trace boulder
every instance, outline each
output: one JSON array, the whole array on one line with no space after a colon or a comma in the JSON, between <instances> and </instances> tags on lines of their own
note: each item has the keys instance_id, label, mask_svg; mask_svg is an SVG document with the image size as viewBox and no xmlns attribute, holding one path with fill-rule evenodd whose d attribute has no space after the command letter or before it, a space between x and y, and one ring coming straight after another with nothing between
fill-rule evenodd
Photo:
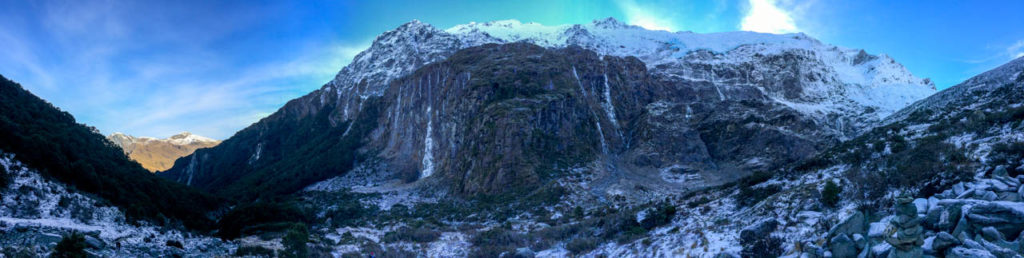
<instances>
[{"instance_id":1,"label":"boulder","mask_svg":"<svg viewBox=\"0 0 1024 258\"><path fill-rule=\"evenodd\" d=\"M830 246L832 257L841 258L853 258L857 256L858 252L857 253L856 243L845 234L839 234L830 240Z\"/></svg>"},{"instance_id":2,"label":"boulder","mask_svg":"<svg viewBox=\"0 0 1024 258\"><path fill-rule=\"evenodd\" d=\"M47 246L51 244L55 244L61 241L63 237L61 235L50 233L41 233L37 235L36 234L35 241L36 239L36 244L42 246Z\"/></svg>"},{"instance_id":3,"label":"boulder","mask_svg":"<svg viewBox=\"0 0 1024 258\"><path fill-rule=\"evenodd\" d=\"M1001 201L1014 202L1019 202L1022 200L1019 194L1015 192L1000 192L998 193L997 194L997 200Z\"/></svg>"},{"instance_id":4,"label":"boulder","mask_svg":"<svg viewBox=\"0 0 1024 258\"><path fill-rule=\"evenodd\" d=\"M955 247L947 250L946 255L947 258L996 258L996 256L986 250L980 249L970 249L962 247Z\"/></svg>"},{"instance_id":5,"label":"boulder","mask_svg":"<svg viewBox=\"0 0 1024 258\"><path fill-rule=\"evenodd\" d=\"M852 238L852 239L856 245L857 249L860 250L865 249L867 246L868 242L867 238L860 234L854 234Z\"/></svg>"},{"instance_id":6,"label":"boulder","mask_svg":"<svg viewBox=\"0 0 1024 258\"><path fill-rule=\"evenodd\" d=\"M828 238L830 239L840 234L852 235L855 234L862 234L866 233L866 225L864 213L857 211L836 225L831 228L828 233Z\"/></svg>"},{"instance_id":7,"label":"boulder","mask_svg":"<svg viewBox=\"0 0 1024 258\"><path fill-rule=\"evenodd\" d=\"M885 236L885 232L887 228L888 224L889 223L883 222L873 222L875 223L870 223L870 225L868 233L868 237L873 238L880 238Z\"/></svg>"},{"instance_id":8,"label":"boulder","mask_svg":"<svg viewBox=\"0 0 1024 258\"><path fill-rule=\"evenodd\" d=\"M872 257L884 257L888 256L889 253L892 248L892 246L887 243L882 243L878 244L871 247L871 253Z\"/></svg>"},{"instance_id":9,"label":"boulder","mask_svg":"<svg viewBox=\"0 0 1024 258\"><path fill-rule=\"evenodd\" d=\"M741 243L752 243L757 241L769 235L776 230L779 223L773 219L767 219L756 223L741 230L740 235L740 239Z\"/></svg>"},{"instance_id":10,"label":"boulder","mask_svg":"<svg viewBox=\"0 0 1024 258\"><path fill-rule=\"evenodd\" d=\"M516 252L514 257L531 258L536 256L535 252L529 248L522 248L518 248L517 247ZM716 255L716 258L732 258L734 257L730 255L732 254L724 253L719 253L719 255ZM726 256L720 256L724 254L726 254Z\"/></svg>"},{"instance_id":11,"label":"boulder","mask_svg":"<svg viewBox=\"0 0 1024 258\"><path fill-rule=\"evenodd\" d=\"M980 192L975 192L976 194L976 198L979 199L989 201L994 201L999 197L992 191L982 191Z\"/></svg>"},{"instance_id":12,"label":"boulder","mask_svg":"<svg viewBox=\"0 0 1024 258\"><path fill-rule=\"evenodd\" d=\"M1017 192L1020 197L1023 198L1024 198L1024 185L1023 185L1019 187Z\"/></svg>"},{"instance_id":13,"label":"boulder","mask_svg":"<svg viewBox=\"0 0 1024 258\"><path fill-rule=\"evenodd\" d=\"M997 230L993 227L986 227L981 230L981 236L985 239L992 242L1003 241L1005 240L1005 238L1001 232Z\"/></svg>"},{"instance_id":14,"label":"boulder","mask_svg":"<svg viewBox=\"0 0 1024 258\"><path fill-rule=\"evenodd\" d=\"M946 250L952 247L960 244L960 242L957 238L950 234L945 232L940 232L933 238L931 249L937 253L945 253Z\"/></svg>"},{"instance_id":15,"label":"boulder","mask_svg":"<svg viewBox=\"0 0 1024 258\"><path fill-rule=\"evenodd\" d=\"M85 242L90 248L97 249L102 249L106 247L106 243L99 239L90 235L86 235L84 236Z\"/></svg>"},{"instance_id":16,"label":"boulder","mask_svg":"<svg viewBox=\"0 0 1024 258\"><path fill-rule=\"evenodd\" d=\"M923 198L918 198L913 200L913 203L917 210L918 215L919 214L923 214L927 212L929 208L928 207L928 200Z\"/></svg>"},{"instance_id":17,"label":"boulder","mask_svg":"<svg viewBox=\"0 0 1024 258\"><path fill-rule=\"evenodd\" d=\"M966 190L964 186L963 182L959 182L953 185L953 193L958 196L964 193Z\"/></svg>"},{"instance_id":18,"label":"boulder","mask_svg":"<svg viewBox=\"0 0 1024 258\"><path fill-rule=\"evenodd\" d=\"M956 224L960 218L963 205L962 203L954 202L938 202L936 206L929 210L924 219L924 224L927 228L943 231L951 230Z\"/></svg>"},{"instance_id":19,"label":"boulder","mask_svg":"<svg viewBox=\"0 0 1024 258\"><path fill-rule=\"evenodd\" d=\"M1004 235L1017 236L1024 230L1024 203L996 202L988 202L976 205L968 209L966 216L967 222L973 230L977 230L987 227L993 227Z\"/></svg>"}]
</instances>

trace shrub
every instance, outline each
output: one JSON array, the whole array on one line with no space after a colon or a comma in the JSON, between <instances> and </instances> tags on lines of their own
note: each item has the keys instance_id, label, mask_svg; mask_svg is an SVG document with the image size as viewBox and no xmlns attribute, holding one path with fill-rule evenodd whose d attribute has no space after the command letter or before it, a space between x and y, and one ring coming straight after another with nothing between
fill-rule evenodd
<instances>
[{"instance_id":1,"label":"shrub","mask_svg":"<svg viewBox=\"0 0 1024 258\"><path fill-rule=\"evenodd\" d=\"M763 238L757 239L752 242L741 243L742 247L741 256L747 258L772 258L780 256L783 251L781 246L783 242L783 239L779 237L768 235Z\"/></svg>"},{"instance_id":2,"label":"shrub","mask_svg":"<svg viewBox=\"0 0 1024 258\"><path fill-rule=\"evenodd\" d=\"M242 235L244 229L257 227L261 225L270 224L276 224L300 222L307 222L307 218L304 212L292 203L262 202L256 202L251 204L241 205L234 208L218 221L219 234L222 238L229 239L233 239Z\"/></svg>"},{"instance_id":3,"label":"shrub","mask_svg":"<svg viewBox=\"0 0 1024 258\"><path fill-rule=\"evenodd\" d=\"M274 257L275 255L273 250L260 246L241 246L235 251L235 256L244 256L265 257Z\"/></svg>"},{"instance_id":4,"label":"shrub","mask_svg":"<svg viewBox=\"0 0 1024 258\"><path fill-rule=\"evenodd\" d=\"M828 180L825 185L822 191L821 190L821 195L820 200L823 205L827 207L835 207L838 203L840 199L839 195L842 190L840 186L838 186L833 180Z\"/></svg>"},{"instance_id":5,"label":"shrub","mask_svg":"<svg viewBox=\"0 0 1024 258\"><path fill-rule=\"evenodd\" d=\"M387 242L395 242L404 241L422 243L432 242L436 240L440 237L441 233L429 228L423 227L412 228L403 226L392 232L386 233L383 240Z\"/></svg>"},{"instance_id":6,"label":"shrub","mask_svg":"<svg viewBox=\"0 0 1024 258\"><path fill-rule=\"evenodd\" d=\"M641 224L645 229L650 230L663 225L670 223L675 215L677 211L675 206L666 202L659 205L648 210L647 214L641 222Z\"/></svg>"},{"instance_id":7,"label":"shrub","mask_svg":"<svg viewBox=\"0 0 1024 258\"><path fill-rule=\"evenodd\" d=\"M281 257L307 257L308 255L307 243L309 240L309 234L305 224L296 224L289 229L283 239L283 243L285 247L284 253Z\"/></svg>"},{"instance_id":8,"label":"shrub","mask_svg":"<svg viewBox=\"0 0 1024 258\"><path fill-rule=\"evenodd\" d=\"M72 234L64 236L60 242L56 246L54 251L51 255L51 257L62 258L83 258L87 256L85 249L87 247L84 236L76 232L72 233Z\"/></svg>"},{"instance_id":9,"label":"shrub","mask_svg":"<svg viewBox=\"0 0 1024 258\"><path fill-rule=\"evenodd\" d=\"M595 238L587 237L578 237L580 238L575 238L568 242L565 247L566 249L574 254L579 254L587 252L594 249L598 246L599 240Z\"/></svg>"},{"instance_id":10,"label":"shrub","mask_svg":"<svg viewBox=\"0 0 1024 258\"><path fill-rule=\"evenodd\" d=\"M167 240L165 244L166 246L171 247L175 247L180 249L184 249L184 248L183 244L179 241L173 240Z\"/></svg>"},{"instance_id":11,"label":"shrub","mask_svg":"<svg viewBox=\"0 0 1024 258\"><path fill-rule=\"evenodd\" d=\"M737 203L738 207L748 207L757 203L776 193L781 192L781 186L777 185L768 185L760 187L755 187L741 184L739 188L739 193L734 197Z\"/></svg>"}]
</instances>

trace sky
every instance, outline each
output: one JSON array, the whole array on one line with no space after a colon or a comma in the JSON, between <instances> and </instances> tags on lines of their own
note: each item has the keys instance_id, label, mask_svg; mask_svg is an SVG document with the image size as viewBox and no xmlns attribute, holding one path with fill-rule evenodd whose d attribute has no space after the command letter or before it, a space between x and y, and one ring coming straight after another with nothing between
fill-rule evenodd
<instances>
[{"instance_id":1,"label":"sky","mask_svg":"<svg viewBox=\"0 0 1024 258\"><path fill-rule=\"evenodd\" d=\"M36 1L0 0L0 73L105 134L120 132L138 136L165 137L184 131L222 140L277 110L284 103L321 87L378 35L414 19L445 29L463 23L512 19L549 25L578 24L609 17L650 29L704 33L742 30L772 33L805 33L826 43L844 47L865 49L869 53L890 55L917 76L931 78L941 90L1024 54L1024 0L974 1L937 0L933 1L730 0L716 1L553 0L487 1L218 1Z\"/></svg>"}]
</instances>

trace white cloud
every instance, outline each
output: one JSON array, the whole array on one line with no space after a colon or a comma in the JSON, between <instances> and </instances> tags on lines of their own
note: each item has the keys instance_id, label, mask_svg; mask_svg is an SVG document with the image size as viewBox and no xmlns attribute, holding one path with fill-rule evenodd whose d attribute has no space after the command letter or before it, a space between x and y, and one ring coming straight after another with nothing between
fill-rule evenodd
<instances>
[{"instance_id":1,"label":"white cloud","mask_svg":"<svg viewBox=\"0 0 1024 258\"><path fill-rule=\"evenodd\" d=\"M627 24L636 25L647 29L654 30L677 31L677 27L669 16L657 11L657 9L650 6L643 6L632 0L621 0L616 2L616 3L626 16L625 19Z\"/></svg>"},{"instance_id":2,"label":"white cloud","mask_svg":"<svg viewBox=\"0 0 1024 258\"><path fill-rule=\"evenodd\" d=\"M794 21L790 12L779 7L775 0L749 0L749 7L746 15L742 20L740 30L780 34L785 33L792 33L800 31Z\"/></svg>"},{"instance_id":3,"label":"white cloud","mask_svg":"<svg viewBox=\"0 0 1024 258\"><path fill-rule=\"evenodd\" d=\"M1024 57L1024 40L1020 40L1006 49L1007 53L1015 59L1017 58Z\"/></svg>"}]
</instances>

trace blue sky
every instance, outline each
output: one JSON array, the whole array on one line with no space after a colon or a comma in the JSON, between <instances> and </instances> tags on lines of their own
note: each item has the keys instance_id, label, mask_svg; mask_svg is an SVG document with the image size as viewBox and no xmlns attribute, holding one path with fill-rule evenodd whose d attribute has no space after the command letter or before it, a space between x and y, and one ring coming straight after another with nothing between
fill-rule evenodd
<instances>
[{"instance_id":1,"label":"blue sky","mask_svg":"<svg viewBox=\"0 0 1024 258\"><path fill-rule=\"evenodd\" d=\"M510 19L551 25L581 23L612 16L624 22L654 29L712 32L742 30L778 33L803 32L830 44L888 54L919 76L932 78L942 89L1024 54L1024 1L839 1L817 0L642 1L620 0L598 1L340 1L318 2L232 1L34 1L0 0L0 74L19 82L29 90L107 134L118 131L139 136L167 137L182 130L222 139L269 114L289 100L319 88L379 34L415 18L443 29L462 23Z\"/></svg>"}]
</instances>

